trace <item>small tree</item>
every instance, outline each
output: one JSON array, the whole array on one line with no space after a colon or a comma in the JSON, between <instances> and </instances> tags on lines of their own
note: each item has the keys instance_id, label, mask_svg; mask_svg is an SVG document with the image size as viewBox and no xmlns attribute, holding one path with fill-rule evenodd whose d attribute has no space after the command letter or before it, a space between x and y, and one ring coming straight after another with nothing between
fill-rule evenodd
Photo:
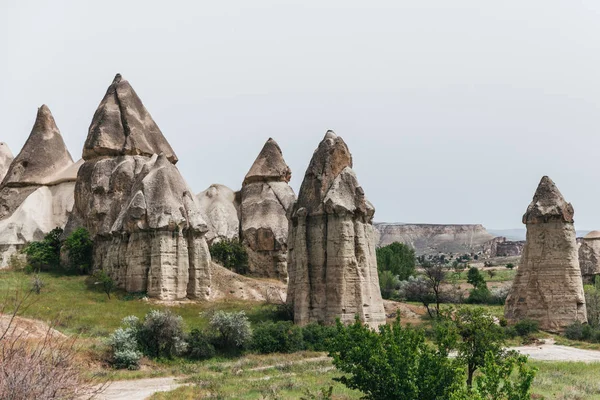
<instances>
[{"instance_id":1,"label":"small tree","mask_svg":"<svg viewBox=\"0 0 600 400\"><path fill-rule=\"evenodd\" d=\"M113 290L114 290L115 286L114 282L110 276L103 270L98 270L100 271L95 272L93 276L94 280L95 280L94 284L100 286L109 299L111 298L110 295Z\"/></svg>"},{"instance_id":2,"label":"small tree","mask_svg":"<svg viewBox=\"0 0 600 400\"><path fill-rule=\"evenodd\" d=\"M337 325L338 333L331 341L329 354L333 359L333 363L337 369L348 374L336 379L351 389L357 389L365 394L365 399L398 399L437 400L448 399L453 392L459 390L462 370L458 365L458 360L449 358L445 345L433 347L426 343L423 331L412 327L402 327L399 318L390 325L384 325L379 328L379 333L364 325L357 318L353 325L345 326L338 321Z\"/></svg>"},{"instance_id":3,"label":"small tree","mask_svg":"<svg viewBox=\"0 0 600 400\"><path fill-rule=\"evenodd\" d=\"M506 266L507 269L511 269L511 270L513 269L515 265L512 263L507 263Z\"/></svg>"},{"instance_id":4,"label":"small tree","mask_svg":"<svg viewBox=\"0 0 600 400\"><path fill-rule=\"evenodd\" d=\"M225 238L214 242L210 245L209 250L212 258L225 267L239 274L246 274L248 271L248 254L243 244L238 239L226 239Z\"/></svg>"},{"instance_id":5,"label":"small tree","mask_svg":"<svg viewBox=\"0 0 600 400\"><path fill-rule=\"evenodd\" d=\"M32 270L37 271L56 268L60 265L60 237L63 233L63 229L57 227L48 233L43 240L29 243L23 250L23 253L26 254L28 264Z\"/></svg>"},{"instance_id":6,"label":"small tree","mask_svg":"<svg viewBox=\"0 0 600 400\"><path fill-rule=\"evenodd\" d=\"M431 306L437 303L429 282L424 276L414 277L410 276L408 280L400 282L398 292L400 297L408 301L416 301L422 303L425 307L430 317L433 318L437 316L437 308Z\"/></svg>"},{"instance_id":7,"label":"small tree","mask_svg":"<svg viewBox=\"0 0 600 400\"><path fill-rule=\"evenodd\" d=\"M440 305L442 298L442 293L441 288L442 284L446 282L448 277L447 271L444 266L437 264L426 263L422 266L424 270L424 275L427 281L435 303L435 313L437 317L440 313Z\"/></svg>"},{"instance_id":8,"label":"small tree","mask_svg":"<svg viewBox=\"0 0 600 400\"><path fill-rule=\"evenodd\" d=\"M83 274L88 273L92 265L92 256L93 244L88 231L84 228L78 228L71 233L67 238L65 242L65 247L68 253L69 264L65 268L69 271Z\"/></svg>"},{"instance_id":9,"label":"small tree","mask_svg":"<svg viewBox=\"0 0 600 400\"><path fill-rule=\"evenodd\" d=\"M486 282L483 276L480 272L476 267L471 267L468 272L467 277L467 282L472 285L475 289L479 289L485 287L487 287Z\"/></svg>"},{"instance_id":10,"label":"small tree","mask_svg":"<svg viewBox=\"0 0 600 400\"><path fill-rule=\"evenodd\" d=\"M389 299L393 296L394 292L398 289L400 281L398 277L393 275L392 271L387 270L379 272L379 281L381 294L384 299Z\"/></svg>"},{"instance_id":11,"label":"small tree","mask_svg":"<svg viewBox=\"0 0 600 400\"><path fill-rule=\"evenodd\" d=\"M393 276L397 276L401 280L406 280L410 276L414 275L415 271L415 252L413 248L402 243L394 242L389 245L381 247L376 249L377 264L379 272L390 271Z\"/></svg>"}]
</instances>

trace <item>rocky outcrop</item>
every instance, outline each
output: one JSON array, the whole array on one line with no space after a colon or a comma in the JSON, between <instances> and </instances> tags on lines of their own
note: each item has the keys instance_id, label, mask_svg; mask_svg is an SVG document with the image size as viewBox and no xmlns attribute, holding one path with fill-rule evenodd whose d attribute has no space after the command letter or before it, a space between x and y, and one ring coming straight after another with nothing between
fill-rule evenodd
<instances>
[{"instance_id":1,"label":"rocky outcrop","mask_svg":"<svg viewBox=\"0 0 600 400\"><path fill-rule=\"evenodd\" d=\"M395 242L399 242L409 245L414 248L417 255L423 255L443 253L466 254L482 252L486 243L494 238L483 226L478 224L452 225L420 224L388 223L375 223L375 225L378 246L385 246Z\"/></svg>"},{"instance_id":2,"label":"rocky outcrop","mask_svg":"<svg viewBox=\"0 0 600 400\"><path fill-rule=\"evenodd\" d=\"M0 142L0 182L3 180L8 170L8 169L14 158L13 154L7 144L3 142Z\"/></svg>"},{"instance_id":3,"label":"rocky outcrop","mask_svg":"<svg viewBox=\"0 0 600 400\"><path fill-rule=\"evenodd\" d=\"M31 241L40 240L55 227L64 227L73 206L73 193L77 170L82 163L74 164L50 110L45 104L38 109L37 117L29 137L18 155L11 161L0 187L0 267L8 266L10 257ZM9 158L10 150L4 145L0 149L3 154L0 158L0 164Z\"/></svg>"},{"instance_id":4,"label":"rocky outcrop","mask_svg":"<svg viewBox=\"0 0 600 400\"><path fill-rule=\"evenodd\" d=\"M372 223L374 208L367 200L352 168L352 157L344 141L332 131L328 131L312 157L304 178L297 201L293 205L290 223L288 245L288 263L289 279L287 301L293 308L295 322L299 324L314 322L333 323L337 318L346 323L352 322L357 314L362 321L374 327L385 323L385 315L379 287L375 250L375 239Z\"/></svg>"},{"instance_id":5,"label":"rocky outcrop","mask_svg":"<svg viewBox=\"0 0 600 400\"><path fill-rule=\"evenodd\" d=\"M509 257L520 256L525 245L525 241L508 241L506 237L497 237L484 244L483 252L485 256L492 258L497 257Z\"/></svg>"},{"instance_id":6,"label":"rocky outcrop","mask_svg":"<svg viewBox=\"0 0 600 400\"><path fill-rule=\"evenodd\" d=\"M287 213L295 199L295 195L288 183L291 177L291 172L284 160L281 150L276 142L270 138L266 143L244 179L241 191L241 203L240 207L241 223L241 239L248 252L248 267L249 273L255 276L273 278L285 281L287 277L287 252L288 222Z\"/></svg>"},{"instance_id":7,"label":"rocky outcrop","mask_svg":"<svg viewBox=\"0 0 600 400\"><path fill-rule=\"evenodd\" d=\"M205 236L209 244L216 240L225 239L239 239L239 228L240 224L238 214L238 210L239 206L236 202L236 193L226 186L218 184L214 184L196 196L198 200L202 217L206 221L208 230Z\"/></svg>"},{"instance_id":8,"label":"rocky outcrop","mask_svg":"<svg viewBox=\"0 0 600 400\"><path fill-rule=\"evenodd\" d=\"M600 275L600 231L591 231L581 240L581 244L579 248L579 263L583 281L586 283L593 283L595 279L595 276Z\"/></svg>"},{"instance_id":9,"label":"rocky outcrop","mask_svg":"<svg viewBox=\"0 0 600 400\"><path fill-rule=\"evenodd\" d=\"M185 297L207 299L210 293L210 257L204 235L207 229L197 200L174 164L177 158L168 143L127 81L117 75L95 113L83 152L84 162L78 173L75 194L75 206L66 231L82 226L89 230L94 240L93 268L107 271L119 287L131 292L147 292L149 296L165 300L181 299Z\"/></svg>"},{"instance_id":10,"label":"rocky outcrop","mask_svg":"<svg viewBox=\"0 0 600 400\"><path fill-rule=\"evenodd\" d=\"M541 329L551 331L560 331L576 321L587 322L585 300L579 264L575 230L573 224L574 209L571 204L567 203L552 180L544 175L537 189L532 201L523 217L523 222L527 228L526 242L519 267L505 306L505 316L512 323L526 318L538 321Z\"/></svg>"}]
</instances>

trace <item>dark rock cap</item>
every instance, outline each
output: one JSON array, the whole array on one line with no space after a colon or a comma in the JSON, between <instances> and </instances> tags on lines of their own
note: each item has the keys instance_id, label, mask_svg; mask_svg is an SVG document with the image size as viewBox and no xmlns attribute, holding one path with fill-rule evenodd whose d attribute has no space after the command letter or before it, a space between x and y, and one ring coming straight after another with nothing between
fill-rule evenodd
<instances>
[{"instance_id":1,"label":"dark rock cap","mask_svg":"<svg viewBox=\"0 0 600 400\"><path fill-rule=\"evenodd\" d=\"M46 105L42 105L38 110L36 120L29 136L19 154L15 157L10 166L2 183L2 186L6 185L13 186L21 186L31 184L42 184L47 178L61 171L73 163L73 159L68 151L50 110Z\"/></svg>"},{"instance_id":2,"label":"dark rock cap","mask_svg":"<svg viewBox=\"0 0 600 400\"><path fill-rule=\"evenodd\" d=\"M346 167L352 167L352 156L346 144L341 137L337 136L332 130L328 130L314 153L306 172L299 192L297 204L298 208L305 207L308 213L310 213L321 207L325 196L335 179Z\"/></svg>"},{"instance_id":3,"label":"dark rock cap","mask_svg":"<svg viewBox=\"0 0 600 400\"><path fill-rule=\"evenodd\" d=\"M131 86L128 81L122 79L121 75L117 74L96 111L91 123L83 151L83 159L87 160L103 156L136 155L152 156L154 154L164 153L169 161L175 164L178 160L176 155L138 96Z\"/></svg>"},{"instance_id":4,"label":"dark rock cap","mask_svg":"<svg viewBox=\"0 0 600 400\"><path fill-rule=\"evenodd\" d=\"M255 182L280 181L285 182L289 182L291 178L291 170L284 160L282 152L276 141L269 137L249 171L246 175L243 184Z\"/></svg>"},{"instance_id":5,"label":"dark rock cap","mask_svg":"<svg viewBox=\"0 0 600 400\"><path fill-rule=\"evenodd\" d=\"M568 223L573 223L574 210L571 204L567 203L553 181L547 176L543 176L534 195L533 199L523 217L523 224L532 224L543 223L551 221L560 221Z\"/></svg>"}]
</instances>

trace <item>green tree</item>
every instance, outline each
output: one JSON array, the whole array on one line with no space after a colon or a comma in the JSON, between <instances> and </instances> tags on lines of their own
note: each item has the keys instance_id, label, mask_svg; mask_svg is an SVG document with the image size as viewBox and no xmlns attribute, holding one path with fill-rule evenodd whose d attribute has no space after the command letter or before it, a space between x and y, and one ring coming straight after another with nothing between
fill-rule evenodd
<instances>
[{"instance_id":1,"label":"green tree","mask_svg":"<svg viewBox=\"0 0 600 400\"><path fill-rule=\"evenodd\" d=\"M104 293L107 294L108 299L110 299L110 293L115 289L115 284L111 277L103 270L98 270L93 276L95 285L99 285Z\"/></svg>"},{"instance_id":2,"label":"green tree","mask_svg":"<svg viewBox=\"0 0 600 400\"><path fill-rule=\"evenodd\" d=\"M384 299L390 299L394 293L398 288L400 281L397 276L394 276L392 272L388 270L379 272L379 281L381 294Z\"/></svg>"},{"instance_id":3,"label":"green tree","mask_svg":"<svg viewBox=\"0 0 600 400\"><path fill-rule=\"evenodd\" d=\"M479 289L487 286L485 279L478 269L475 267L471 267L468 272L467 275L467 282L472 285L475 289Z\"/></svg>"},{"instance_id":4,"label":"green tree","mask_svg":"<svg viewBox=\"0 0 600 400\"><path fill-rule=\"evenodd\" d=\"M399 318L392 324L380 326L378 333L357 319L351 326L344 326L338 321L337 325L338 333L331 341L329 346L330 354L337 369L347 374L336 379L348 387L362 391L367 399L398 399L437 400L448 399L453 392L460 390L463 371L459 364L460 360L448 358L448 345L442 340L437 347L427 344L422 330L410 326L402 328Z\"/></svg>"},{"instance_id":5,"label":"green tree","mask_svg":"<svg viewBox=\"0 0 600 400\"><path fill-rule=\"evenodd\" d=\"M238 239L227 239L223 238L217 242L214 242L210 245L209 250L212 258L225 267L239 274L246 274L248 267L248 257L247 252L243 244Z\"/></svg>"},{"instance_id":6,"label":"green tree","mask_svg":"<svg viewBox=\"0 0 600 400\"><path fill-rule=\"evenodd\" d=\"M84 274L90 271L92 264L92 256L93 244L88 231L84 228L78 228L69 235L65 241L65 246L68 256L68 265L62 266L68 271Z\"/></svg>"},{"instance_id":7,"label":"green tree","mask_svg":"<svg viewBox=\"0 0 600 400\"><path fill-rule=\"evenodd\" d=\"M376 253L378 269L381 272L386 271L390 271L392 275L397 276L401 280L405 280L410 276L414 275L415 271L415 262L416 258L414 249L407 245L398 242L394 242L389 245L382 247L376 249Z\"/></svg>"},{"instance_id":8,"label":"green tree","mask_svg":"<svg viewBox=\"0 0 600 400\"><path fill-rule=\"evenodd\" d=\"M61 245L60 238L63 232L63 229L57 227L48 233L43 240L32 242L24 248L23 253L25 253L27 257L27 262L31 269L38 271L45 269L54 269L60 265L60 249Z\"/></svg>"}]
</instances>

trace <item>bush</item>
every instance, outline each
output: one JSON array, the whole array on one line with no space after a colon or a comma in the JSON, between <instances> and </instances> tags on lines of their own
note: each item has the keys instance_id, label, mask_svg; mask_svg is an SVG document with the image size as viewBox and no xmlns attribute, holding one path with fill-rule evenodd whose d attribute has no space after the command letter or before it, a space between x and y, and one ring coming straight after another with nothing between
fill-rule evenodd
<instances>
[{"instance_id":1,"label":"bush","mask_svg":"<svg viewBox=\"0 0 600 400\"><path fill-rule=\"evenodd\" d=\"M581 322L577 321L566 328L564 333L567 338L573 340L589 340L592 335L592 330L590 326L586 324L582 324Z\"/></svg>"},{"instance_id":2,"label":"bush","mask_svg":"<svg viewBox=\"0 0 600 400\"><path fill-rule=\"evenodd\" d=\"M92 256L93 244L88 231L84 228L78 228L71 233L67 238L64 245L68 255L68 265L62 266L68 271L83 274L87 273L90 271L92 264Z\"/></svg>"},{"instance_id":3,"label":"bush","mask_svg":"<svg viewBox=\"0 0 600 400\"><path fill-rule=\"evenodd\" d=\"M197 329L193 329L188 337L187 341L188 347L188 355L190 358L199 360L206 359L214 357L216 353L216 349L212 343L213 338L208 334Z\"/></svg>"},{"instance_id":4,"label":"bush","mask_svg":"<svg viewBox=\"0 0 600 400\"><path fill-rule=\"evenodd\" d=\"M211 243L209 249L212 259L229 269L239 274L246 274L248 271L248 255L246 249L240 241L236 239L221 239L220 241Z\"/></svg>"},{"instance_id":5,"label":"bush","mask_svg":"<svg viewBox=\"0 0 600 400\"><path fill-rule=\"evenodd\" d=\"M471 304L490 304L492 301L492 296L490 291L485 287L476 288L472 289L469 293L469 297L467 298L466 303Z\"/></svg>"},{"instance_id":6,"label":"bush","mask_svg":"<svg viewBox=\"0 0 600 400\"><path fill-rule=\"evenodd\" d=\"M476 267L471 267L468 272L467 275L467 282L472 285L476 289L480 289L486 287L486 283L484 277Z\"/></svg>"},{"instance_id":7,"label":"bush","mask_svg":"<svg viewBox=\"0 0 600 400\"><path fill-rule=\"evenodd\" d=\"M389 271L392 276L397 276L399 280L406 280L410 276L415 274L415 253L414 249L407 245L398 242L394 242L389 245L381 247L376 249L376 254L378 270L380 272Z\"/></svg>"},{"instance_id":8,"label":"bush","mask_svg":"<svg viewBox=\"0 0 600 400\"><path fill-rule=\"evenodd\" d=\"M139 326L139 320L135 316L130 316L123 319L122 323L124 327L119 328L108 338L108 343L111 348L112 358L112 365L116 368L126 368L132 370L139 368L139 362L143 354L139 350L138 336Z\"/></svg>"},{"instance_id":9,"label":"bush","mask_svg":"<svg viewBox=\"0 0 600 400\"><path fill-rule=\"evenodd\" d=\"M506 266L507 269L511 269L511 270L516 266L512 263L507 263Z\"/></svg>"},{"instance_id":10,"label":"bush","mask_svg":"<svg viewBox=\"0 0 600 400\"><path fill-rule=\"evenodd\" d=\"M43 280L42 280L38 274L37 274L35 275L34 275L31 281L31 291L39 295L40 294L42 289L45 285Z\"/></svg>"},{"instance_id":11,"label":"bush","mask_svg":"<svg viewBox=\"0 0 600 400\"><path fill-rule=\"evenodd\" d=\"M398 276L394 276L392 272L387 270L379 272L379 280L381 295L383 299L389 299L393 297L399 286L400 282Z\"/></svg>"},{"instance_id":12,"label":"bush","mask_svg":"<svg viewBox=\"0 0 600 400\"><path fill-rule=\"evenodd\" d=\"M525 337L529 335L538 331L539 325L538 321L526 319L519 321L513 326L517 334L522 337Z\"/></svg>"},{"instance_id":13,"label":"bush","mask_svg":"<svg viewBox=\"0 0 600 400\"><path fill-rule=\"evenodd\" d=\"M338 334L336 326L317 324L319 323L312 323L303 327L302 330L304 345L307 350L318 351L327 351L329 342Z\"/></svg>"},{"instance_id":14,"label":"bush","mask_svg":"<svg viewBox=\"0 0 600 400\"><path fill-rule=\"evenodd\" d=\"M242 349L248 346L252 338L252 332L249 320L244 311L236 312L232 312L216 311L209 322L210 329L214 332L216 345L219 349L227 351L234 351Z\"/></svg>"},{"instance_id":15,"label":"bush","mask_svg":"<svg viewBox=\"0 0 600 400\"><path fill-rule=\"evenodd\" d=\"M303 334L302 329L298 326L289 321L282 321L274 322L268 321L256 326L253 332L253 337L251 345L251 349L256 352L265 354L277 352L282 353L292 353L304 349Z\"/></svg>"},{"instance_id":16,"label":"bush","mask_svg":"<svg viewBox=\"0 0 600 400\"><path fill-rule=\"evenodd\" d=\"M42 241L31 242L23 249L23 253L27 255L28 272L53 269L60 265L60 237L63 232L62 228L55 228L46 235Z\"/></svg>"},{"instance_id":17,"label":"bush","mask_svg":"<svg viewBox=\"0 0 600 400\"><path fill-rule=\"evenodd\" d=\"M114 282L110 276L103 270L98 270L100 271L96 271L92 277L95 285L99 285L104 293L107 295L108 299L110 299L110 293L114 290L115 286Z\"/></svg>"},{"instance_id":18,"label":"bush","mask_svg":"<svg viewBox=\"0 0 600 400\"><path fill-rule=\"evenodd\" d=\"M147 355L153 357L163 357L170 358L176 355L182 354L187 350L187 346L183 329L183 320L181 316L177 316L169 310L164 311L152 310L146 314L143 322L139 325L138 336L138 340L142 350Z\"/></svg>"}]
</instances>

